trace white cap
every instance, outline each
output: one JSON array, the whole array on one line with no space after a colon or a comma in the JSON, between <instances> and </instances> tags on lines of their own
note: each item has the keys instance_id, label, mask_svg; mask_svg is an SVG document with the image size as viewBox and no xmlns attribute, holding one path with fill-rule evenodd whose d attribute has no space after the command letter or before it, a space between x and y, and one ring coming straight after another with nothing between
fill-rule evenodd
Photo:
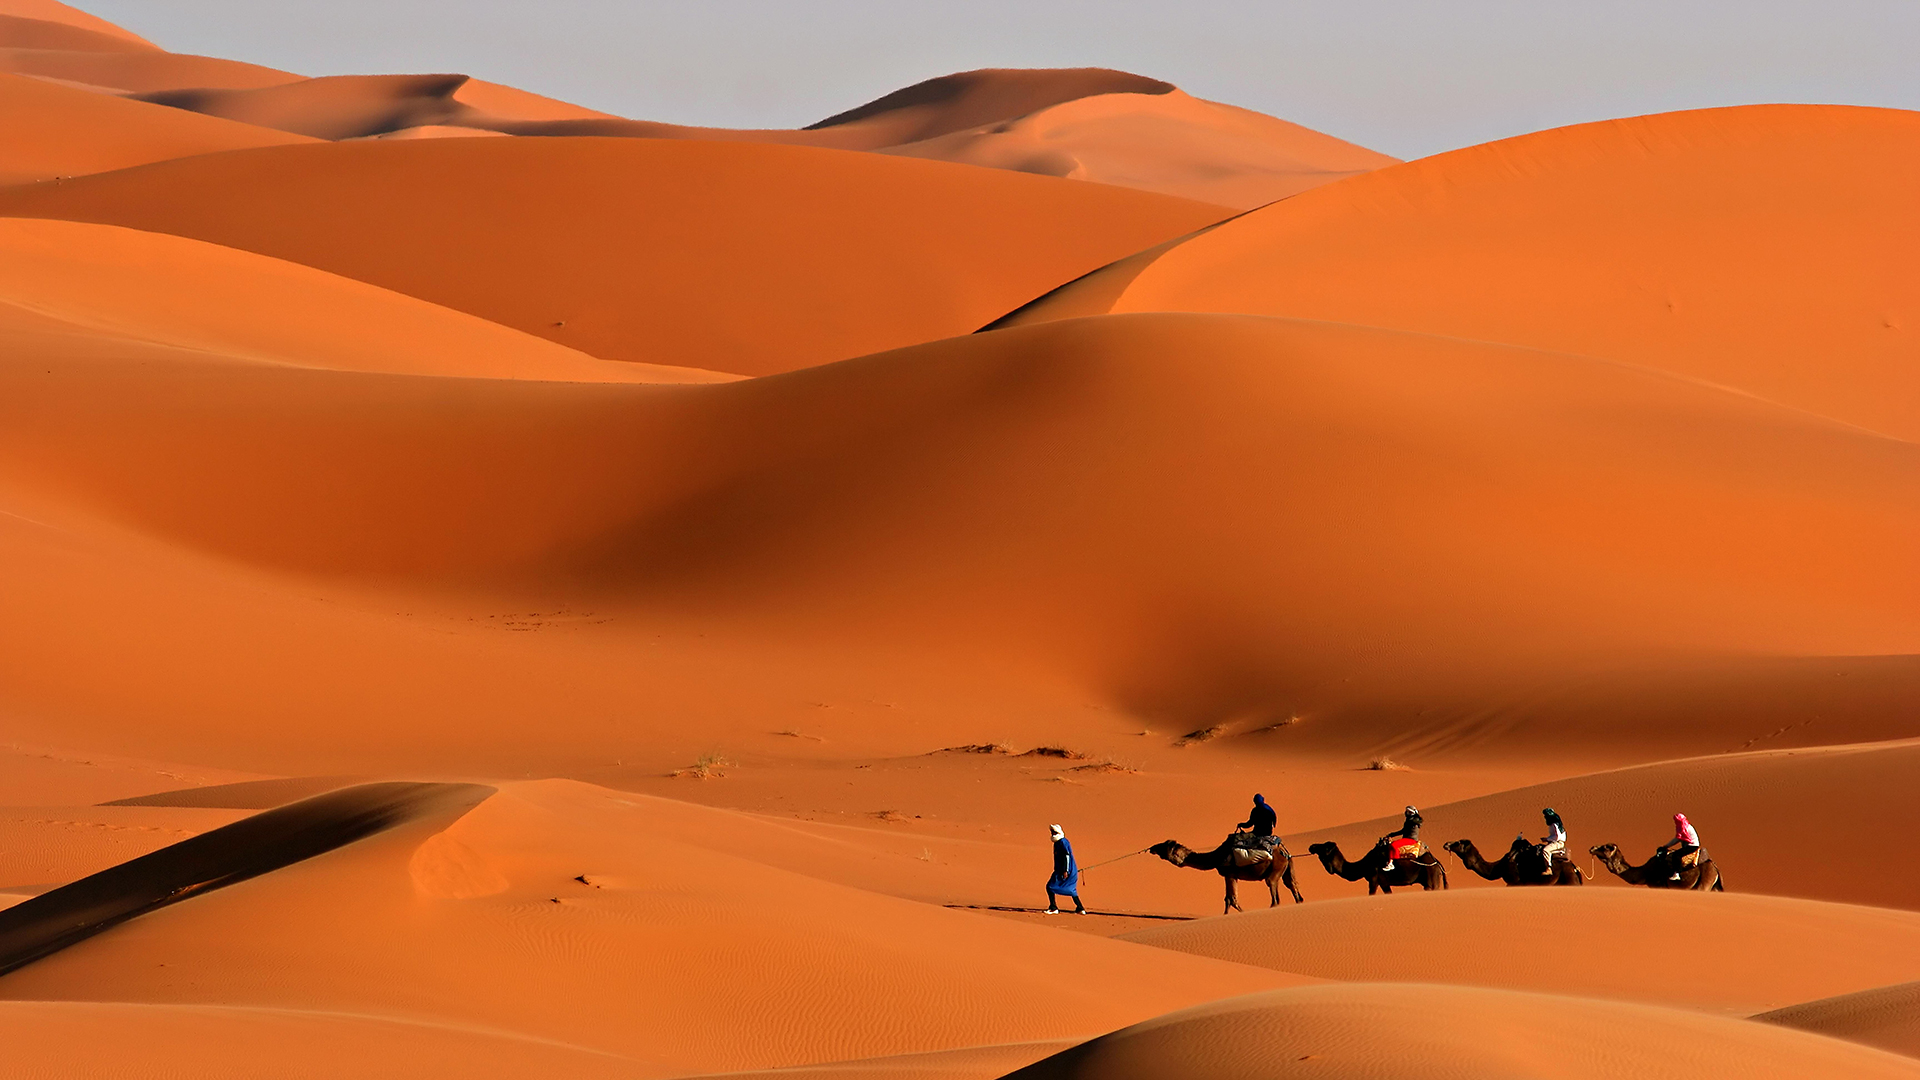
<instances>
[{"instance_id":1,"label":"white cap","mask_svg":"<svg viewBox=\"0 0 1920 1080\"><path fill-rule=\"evenodd\" d=\"M1054 824L1049 827L1053 839L1058 840L1064 838L1064 832L1062 828L1059 824Z\"/></svg>"}]
</instances>

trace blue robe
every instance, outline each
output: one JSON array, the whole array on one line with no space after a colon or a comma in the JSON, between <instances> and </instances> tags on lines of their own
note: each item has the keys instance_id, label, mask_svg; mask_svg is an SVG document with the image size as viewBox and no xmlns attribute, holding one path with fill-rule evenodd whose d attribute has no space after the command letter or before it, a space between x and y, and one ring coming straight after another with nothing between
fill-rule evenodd
<instances>
[{"instance_id":1,"label":"blue robe","mask_svg":"<svg viewBox=\"0 0 1920 1080\"><path fill-rule=\"evenodd\" d=\"M1054 869L1047 885L1048 893L1077 897L1077 890L1079 871L1070 842L1063 837L1053 843Z\"/></svg>"}]
</instances>

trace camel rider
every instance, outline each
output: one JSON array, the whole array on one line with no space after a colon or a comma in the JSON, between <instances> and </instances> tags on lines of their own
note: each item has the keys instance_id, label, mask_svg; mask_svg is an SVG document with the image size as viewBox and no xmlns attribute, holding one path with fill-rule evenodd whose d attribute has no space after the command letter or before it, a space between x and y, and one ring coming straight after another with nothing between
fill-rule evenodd
<instances>
[{"instance_id":1,"label":"camel rider","mask_svg":"<svg viewBox=\"0 0 1920 1080\"><path fill-rule=\"evenodd\" d=\"M1075 901L1075 914L1087 914L1086 909L1078 894L1079 871L1072 847L1060 825L1054 824L1049 827L1053 851L1053 871L1046 885L1048 902L1044 914L1058 914L1057 898L1062 895L1069 896Z\"/></svg>"},{"instance_id":2,"label":"camel rider","mask_svg":"<svg viewBox=\"0 0 1920 1080\"><path fill-rule=\"evenodd\" d=\"M1553 859L1555 855L1564 856L1567 848L1567 833L1563 821L1553 808L1545 808L1543 814L1547 827L1547 835L1543 837L1539 848L1544 864L1543 875L1553 874Z\"/></svg>"},{"instance_id":3,"label":"camel rider","mask_svg":"<svg viewBox=\"0 0 1920 1080\"><path fill-rule=\"evenodd\" d=\"M1380 843L1388 845L1386 862L1382 868L1383 872L1392 870L1396 856L1400 856L1402 852L1415 848L1419 840L1419 831L1424 819L1416 807L1409 805L1404 808L1404 818L1402 827L1381 837Z\"/></svg>"},{"instance_id":4,"label":"camel rider","mask_svg":"<svg viewBox=\"0 0 1920 1080\"><path fill-rule=\"evenodd\" d=\"M1255 794L1248 820L1237 825L1235 830L1250 833L1253 842L1250 846L1272 848L1277 816L1261 794Z\"/></svg>"},{"instance_id":5,"label":"camel rider","mask_svg":"<svg viewBox=\"0 0 1920 1080\"><path fill-rule=\"evenodd\" d=\"M1674 818L1675 836L1657 849L1658 853L1665 855L1669 849L1678 846L1678 850L1671 856L1669 864L1672 870L1669 880L1680 881L1680 870L1688 867L1700 848L1700 842L1696 831L1683 813L1675 813Z\"/></svg>"}]
</instances>

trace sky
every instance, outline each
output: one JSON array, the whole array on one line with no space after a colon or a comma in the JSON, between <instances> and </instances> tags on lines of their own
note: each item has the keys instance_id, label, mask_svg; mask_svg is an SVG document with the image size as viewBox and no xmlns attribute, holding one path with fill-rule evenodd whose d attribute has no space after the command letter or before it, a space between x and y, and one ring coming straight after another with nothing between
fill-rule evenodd
<instances>
[{"instance_id":1,"label":"sky","mask_svg":"<svg viewBox=\"0 0 1920 1080\"><path fill-rule=\"evenodd\" d=\"M175 50L242 59L308 75L458 71L641 120L733 127L798 127L930 76L983 67L1112 67L1164 79L1193 94L1267 112L1405 159L1564 124L1685 108L1782 101L1920 107L1920 0L1679 0L1576 3L1553 0L1379 0L1301 3L1284 0L1105 0L948 0L323 0L79 0L77 5Z\"/></svg>"}]
</instances>

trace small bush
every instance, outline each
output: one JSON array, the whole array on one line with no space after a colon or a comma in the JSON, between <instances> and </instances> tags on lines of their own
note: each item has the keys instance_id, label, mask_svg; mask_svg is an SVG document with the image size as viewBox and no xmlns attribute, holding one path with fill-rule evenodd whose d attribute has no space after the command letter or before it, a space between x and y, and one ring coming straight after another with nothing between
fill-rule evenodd
<instances>
[{"instance_id":1,"label":"small bush","mask_svg":"<svg viewBox=\"0 0 1920 1080\"><path fill-rule=\"evenodd\" d=\"M724 767L734 764L717 752L710 752L699 756L691 766L673 772L671 776L689 776L703 780L721 778L725 776Z\"/></svg>"}]
</instances>

